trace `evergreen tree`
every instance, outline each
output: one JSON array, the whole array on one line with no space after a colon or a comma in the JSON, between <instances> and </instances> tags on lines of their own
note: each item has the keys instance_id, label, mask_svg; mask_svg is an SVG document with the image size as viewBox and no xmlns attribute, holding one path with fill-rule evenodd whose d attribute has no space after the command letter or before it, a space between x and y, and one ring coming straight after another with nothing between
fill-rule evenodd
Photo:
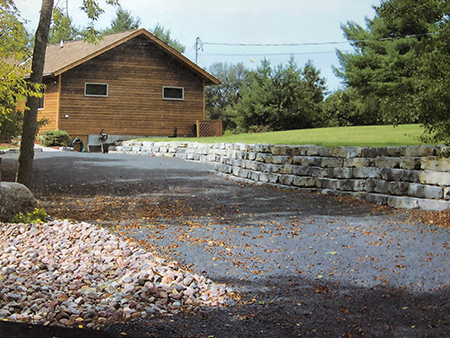
<instances>
[{"instance_id":1,"label":"evergreen tree","mask_svg":"<svg viewBox=\"0 0 450 338\"><path fill-rule=\"evenodd\" d=\"M320 126L325 127L352 126L372 125L385 124L381 112L383 108L375 95L371 94L364 97L355 89L351 87L338 90L327 97L324 103L323 114L322 112Z\"/></svg>"},{"instance_id":2,"label":"evergreen tree","mask_svg":"<svg viewBox=\"0 0 450 338\"><path fill-rule=\"evenodd\" d=\"M373 95L382 103L391 108L386 111L386 119L393 123L402 123L414 121L414 117L407 109L403 110L403 114L399 114L398 105L411 106L412 102L407 101L409 94L414 93L413 84L417 58L415 50L417 39L413 37L397 39L393 37L392 33L382 18L376 17L372 20L367 20L367 30L352 22L342 27L345 35L355 48L355 53L346 53L338 52L338 57L341 65L341 69L335 69L337 76L341 77L348 86L355 88L365 97ZM402 98L401 102L396 100Z\"/></svg>"},{"instance_id":3,"label":"evergreen tree","mask_svg":"<svg viewBox=\"0 0 450 338\"><path fill-rule=\"evenodd\" d=\"M125 10L120 7L116 11L116 18L111 21L111 26L103 31L104 34L110 34L122 32L130 30L138 29L141 23L141 19L138 17L131 16L131 12ZM181 53L185 52L185 46L181 44L178 40L171 38L170 34L171 34L170 30L165 30L163 26L158 23L154 28L149 30L151 33L174 49Z\"/></svg>"},{"instance_id":4,"label":"evergreen tree","mask_svg":"<svg viewBox=\"0 0 450 338\"><path fill-rule=\"evenodd\" d=\"M169 30L165 30L163 26L162 26L158 23L153 30L150 30L151 33L171 47L178 51L178 52L183 53L185 50L185 46L181 44L178 40L174 39L170 37L171 31Z\"/></svg>"},{"instance_id":5,"label":"evergreen tree","mask_svg":"<svg viewBox=\"0 0 450 338\"><path fill-rule=\"evenodd\" d=\"M450 142L450 121L448 117L450 112L450 29L448 19L450 4L444 0L389 0L376 7L376 17L372 20L368 20L366 29L350 22L343 26L344 33L355 49L355 53L346 53L338 52L341 66L336 72L348 86L355 88L365 97L375 99L381 108L382 119L392 124L414 122L421 122L431 137L423 136L424 140Z\"/></svg>"},{"instance_id":6,"label":"evergreen tree","mask_svg":"<svg viewBox=\"0 0 450 338\"><path fill-rule=\"evenodd\" d=\"M257 70L250 72L250 83L241 87L239 91L242 100L234 107L235 121L237 126L247 131L256 126L264 127L274 130L287 130L309 128L313 127L321 114L325 90L325 81L320 77L320 73L309 61L302 70L298 68L292 57L287 66L280 65L273 70L268 60L263 60Z\"/></svg>"},{"instance_id":7,"label":"evergreen tree","mask_svg":"<svg viewBox=\"0 0 450 338\"><path fill-rule=\"evenodd\" d=\"M414 91L408 98L412 102L411 108L425 127L427 133L422 137L425 141L450 143L450 24L449 20L450 8L450 2L443 0L423 0L419 2L408 0L400 1L396 0L384 3L377 9L380 16L396 34L401 35L414 33L422 34L416 38L419 42L416 46L417 59L414 80Z\"/></svg>"},{"instance_id":8,"label":"evergreen tree","mask_svg":"<svg viewBox=\"0 0 450 338\"><path fill-rule=\"evenodd\" d=\"M221 81L220 85L216 86L208 86L205 90L205 98L206 114L209 119L218 119L222 120L224 130L232 130L236 128L236 125L232 119L233 115L231 113L232 109L240 101L239 88L248 83L248 69L246 69L242 63L238 63L237 65L219 62L211 65L208 71L218 79Z\"/></svg>"},{"instance_id":9,"label":"evergreen tree","mask_svg":"<svg viewBox=\"0 0 450 338\"><path fill-rule=\"evenodd\" d=\"M105 34L110 34L122 32L130 30L138 29L141 23L141 19L138 17L133 17L130 12L125 10L120 6L116 11L116 18L111 21L111 26L104 31Z\"/></svg>"}]
</instances>

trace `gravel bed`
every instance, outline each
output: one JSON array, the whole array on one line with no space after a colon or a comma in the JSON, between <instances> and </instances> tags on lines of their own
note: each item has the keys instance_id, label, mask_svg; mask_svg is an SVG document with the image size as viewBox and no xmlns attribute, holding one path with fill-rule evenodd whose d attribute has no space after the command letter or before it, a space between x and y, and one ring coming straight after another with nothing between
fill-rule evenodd
<instances>
[{"instance_id":1,"label":"gravel bed","mask_svg":"<svg viewBox=\"0 0 450 338\"><path fill-rule=\"evenodd\" d=\"M2 230L0 237L0 319L37 324L81 327L97 329L109 323L151 316L156 313L166 315L177 314L183 311L191 312L202 306L216 306L225 305L232 291L200 275L181 270L176 262L167 262L140 248L119 238L107 230L91 224L56 220L43 224L0 224Z\"/></svg>"}]
</instances>

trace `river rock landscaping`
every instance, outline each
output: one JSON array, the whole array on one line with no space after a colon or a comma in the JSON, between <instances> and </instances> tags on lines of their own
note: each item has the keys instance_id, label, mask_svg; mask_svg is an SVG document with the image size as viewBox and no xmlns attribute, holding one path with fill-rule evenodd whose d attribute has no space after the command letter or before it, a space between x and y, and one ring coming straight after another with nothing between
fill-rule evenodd
<instances>
[{"instance_id":1,"label":"river rock landscaping","mask_svg":"<svg viewBox=\"0 0 450 338\"><path fill-rule=\"evenodd\" d=\"M0 273L2 287L0 291L0 319L11 321L18 321L36 324L81 327L97 329L111 322L122 322L132 319L151 316L156 313L166 315L176 314L182 311L190 312L203 305L218 306L225 303L231 290L200 275L179 269L177 262L167 262L140 248L132 245L106 230L88 223L54 220L44 224L1 224L2 232L0 236L0 258L3 263Z\"/></svg>"}]
</instances>

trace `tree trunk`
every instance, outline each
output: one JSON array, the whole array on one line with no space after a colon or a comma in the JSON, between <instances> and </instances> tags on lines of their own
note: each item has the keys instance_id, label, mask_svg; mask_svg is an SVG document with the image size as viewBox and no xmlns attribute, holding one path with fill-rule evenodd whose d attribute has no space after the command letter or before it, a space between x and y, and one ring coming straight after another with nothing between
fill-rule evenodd
<instances>
[{"instance_id":1,"label":"tree trunk","mask_svg":"<svg viewBox=\"0 0 450 338\"><path fill-rule=\"evenodd\" d=\"M28 98L27 103L28 109L24 111L23 129L20 148L16 181L27 186L31 185L34 153L34 145L37 129L37 114L39 102L39 98L33 96ZM30 77L30 83L42 84L46 48L51 21L54 0L42 0L42 5L39 24L35 36L35 44L33 53L32 70Z\"/></svg>"}]
</instances>

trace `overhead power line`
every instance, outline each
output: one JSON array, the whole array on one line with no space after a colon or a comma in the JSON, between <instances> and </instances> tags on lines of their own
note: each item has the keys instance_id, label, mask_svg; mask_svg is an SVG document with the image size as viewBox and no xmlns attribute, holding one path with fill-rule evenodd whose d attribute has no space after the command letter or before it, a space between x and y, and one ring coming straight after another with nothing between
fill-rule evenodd
<instances>
[{"instance_id":1,"label":"overhead power line","mask_svg":"<svg viewBox=\"0 0 450 338\"><path fill-rule=\"evenodd\" d=\"M252 44L232 43L217 43L203 42L204 45L211 45L230 46L242 46L263 47L289 47L298 46L319 45L326 45L337 44L348 43L348 41L346 42L333 42L313 43L305 43L285 44Z\"/></svg>"},{"instance_id":2,"label":"overhead power line","mask_svg":"<svg viewBox=\"0 0 450 338\"><path fill-rule=\"evenodd\" d=\"M209 45L232 46L240 46L263 47L282 47L305 46L330 45L354 43L372 42L377 41L393 40L405 38L433 35L437 33L424 33L422 34L415 34L403 36L395 37L382 38L378 39L356 40L341 41L329 42L322 42L300 43L278 44L263 44L259 43L255 44L243 43L233 43L211 42L202 42L203 45Z\"/></svg>"},{"instance_id":3,"label":"overhead power line","mask_svg":"<svg viewBox=\"0 0 450 338\"><path fill-rule=\"evenodd\" d=\"M336 51L322 51L320 52L310 52L290 53L265 53L257 54L253 53L237 54L225 54L207 53L203 53L203 55L216 56L272 56L293 55L298 55L319 54L325 54L336 53ZM351 50L347 50L343 52L351 52Z\"/></svg>"},{"instance_id":4,"label":"overhead power line","mask_svg":"<svg viewBox=\"0 0 450 338\"><path fill-rule=\"evenodd\" d=\"M196 54L196 64L198 61L199 50L200 51L204 52L203 45L218 46L250 47L285 47L308 46L336 45L341 44L346 44L365 43L377 41L382 41L395 40L414 37L427 36L438 34L439 33L424 33L422 34L414 34L402 36L382 38L376 39L354 40L341 41L321 42L291 43L284 44L266 43L268 44L260 43L235 43L213 42L204 42L198 37L195 44ZM203 55L218 56L227 56L231 57L236 56L275 56L292 55L325 54L334 53L337 51L321 51L317 52L303 52L295 53L291 52L275 53L203 53ZM351 50L346 50L342 52L351 52Z\"/></svg>"}]
</instances>

